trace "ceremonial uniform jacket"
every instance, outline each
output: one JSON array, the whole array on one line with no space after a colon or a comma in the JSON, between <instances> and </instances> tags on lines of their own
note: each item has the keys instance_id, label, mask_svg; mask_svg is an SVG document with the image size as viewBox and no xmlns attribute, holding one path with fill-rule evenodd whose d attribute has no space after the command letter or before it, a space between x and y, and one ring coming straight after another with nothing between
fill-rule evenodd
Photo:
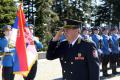
<instances>
[{"instance_id":1,"label":"ceremonial uniform jacket","mask_svg":"<svg viewBox=\"0 0 120 80\"><path fill-rule=\"evenodd\" d=\"M70 46L68 43L68 41L58 42L60 41L50 41L48 48L46 57L47 57L48 60L52 60L58 58L60 58L60 60L62 68L63 80L99 80L99 61L97 52L95 47L93 43L84 41L79 38L78 38L74 45Z\"/></svg>"},{"instance_id":2,"label":"ceremonial uniform jacket","mask_svg":"<svg viewBox=\"0 0 120 80\"><path fill-rule=\"evenodd\" d=\"M13 62L14 62L12 54L15 52L15 48L11 48L9 52L9 53L4 52L4 48L7 47L8 47L8 40L4 37L2 38L0 38L0 45L1 51L3 54L2 65L8 67L9 67L13 66Z\"/></svg>"},{"instance_id":3,"label":"ceremonial uniform jacket","mask_svg":"<svg viewBox=\"0 0 120 80\"><path fill-rule=\"evenodd\" d=\"M35 43L36 50L38 51L44 47L43 44L38 40L40 39L36 39L35 35L33 38Z\"/></svg>"},{"instance_id":4,"label":"ceremonial uniform jacket","mask_svg":"<svg viewBox=\"0 0 120 80\"><path fill-rule=\"evenodd\" d=\"M95 42L97 50L98 49L100 49L101 40L102 40L100 35L96 34L94 34L91 36L93 41Z\"/></svg>"},{"instance_id":5,"label":"ceremonial uniform jacket","mask_svg":"<svg viewBox=\"0 0 120 80\"><path fill-rule=\"evenodd\" d=\"M103 54L108 55L110 54L110 49L109 51L110 47L109 43L110 45L109 40L110 39L108 35L104 35L103 33L102 38L102 48Z\"/></svg>"},{"instance_id":6,"label":"ceremonial uniform jacket","mask_svg":"<svg viewBox=\"0 0 120 80\"><path fill-rule=\"evenodd\" d=\"M114 53L118 54L119 52L118 47L119 49L119 41L118 43L119 39L117 34L112 34L110 38L112 45L111 44L112 53Z\"/></svg>"}]
</instances>

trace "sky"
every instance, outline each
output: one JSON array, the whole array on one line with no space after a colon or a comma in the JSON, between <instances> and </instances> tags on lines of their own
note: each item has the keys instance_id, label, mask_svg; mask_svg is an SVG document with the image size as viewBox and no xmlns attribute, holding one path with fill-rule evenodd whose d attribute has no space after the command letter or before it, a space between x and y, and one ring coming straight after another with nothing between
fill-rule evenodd
<instances>
[{"instance_id":1,"label":"sky","mask_svg":"<svg viewBox=\"0 0 120 80\"><path fill-rule=\"evenodd\" d=\"M92 3L96 5L101 5L103 2L100 1L102 0L92 0Z\"/></svg>"}]
</instances>

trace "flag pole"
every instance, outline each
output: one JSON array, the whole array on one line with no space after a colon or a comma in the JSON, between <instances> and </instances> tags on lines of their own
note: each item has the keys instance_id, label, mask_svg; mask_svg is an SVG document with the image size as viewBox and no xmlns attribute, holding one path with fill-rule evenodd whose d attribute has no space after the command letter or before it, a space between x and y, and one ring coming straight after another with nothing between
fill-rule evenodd
<instances>
[{"instance_id":1,"label":"flag pole","mask_svg":"<svg viewBox=\"0 0 120 80\"><path fill-rule=\"evenodd\" d=\"M23 4L23 0L22 0L22 4Z\"/></svg>"}]
</instances>

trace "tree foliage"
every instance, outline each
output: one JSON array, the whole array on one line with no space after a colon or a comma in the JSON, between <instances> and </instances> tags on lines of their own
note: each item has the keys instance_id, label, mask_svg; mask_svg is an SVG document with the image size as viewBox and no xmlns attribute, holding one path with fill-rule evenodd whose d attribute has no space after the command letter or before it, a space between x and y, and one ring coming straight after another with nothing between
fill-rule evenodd
<instances>
[{"instance_id":1,"label":"tree foliage","mask_svg":"<svg viewBox=\"0 0 120 80\"><path fill-rule=\"evenodd\" d=\"M36 34L41 34L42 37L44 34L42 36L42 33L46 33L44 32L51 30L51 28L54 24L55 22L59 20L59 18L56 13L52 11L51 7L52 3L52 0L37 0L36 3L36 11L37 9L36 14L36 21L35 22L36 26L35 24L36 28Z\"/></svg>"},{"instance_id":2,"label":"tree foliage","mask_svg":"<svg viewBox=\"0 0 120 80\"><path fill-rule=\"evenodd\" d=\"M86 15L83 13L90 14L91 8L91 0L54 0L54 3L52 7L53 11L54 11L59 15L60 19L68 18L73 19L84 21Z\"/></svg>"},{"instance_id":3,"label":"tree foliage","mask_svg":"<svg viewBox=\"0 0 120 80\"><path fill-rule=\"evenodd\" d=\"M114 25L118 25L119 21L120 23L120 18L119 13L120 15L120 10L119 5L120 7L120 1L118 0L102 0L103 2L103 4L99 6L98 7L98 11L96 16L97 16L96 22L97 22L99 26L101 22L108 23L108 24L111 23Z\"/></svg>"},{"instance_id":4,"label":"tree foliage","mask_svg":"<svg viewBox=\"0 0 120 80\"><path fill-rule=\"evenodd\" d=\"M13 24L16 14L16 9L15 2L12 0L0 0L0 26L2 26L6 24Z\"/></svg>"}]
</instances>

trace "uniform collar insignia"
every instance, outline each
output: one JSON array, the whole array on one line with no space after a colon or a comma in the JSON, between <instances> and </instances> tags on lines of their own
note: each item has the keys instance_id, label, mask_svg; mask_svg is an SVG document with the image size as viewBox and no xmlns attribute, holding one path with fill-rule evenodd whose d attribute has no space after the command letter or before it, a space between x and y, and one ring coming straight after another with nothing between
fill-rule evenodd
<instances>
[{"instance_id":1,"label":"uniform collar insignia","mask_svg":"<svg viewBox=\"0 0 120 80\"><path fill-rule=\"evenodd\" d=\"M82 39L78 38L78 44L80 44L81 40Z\"/></svg>"}]
</instances>

